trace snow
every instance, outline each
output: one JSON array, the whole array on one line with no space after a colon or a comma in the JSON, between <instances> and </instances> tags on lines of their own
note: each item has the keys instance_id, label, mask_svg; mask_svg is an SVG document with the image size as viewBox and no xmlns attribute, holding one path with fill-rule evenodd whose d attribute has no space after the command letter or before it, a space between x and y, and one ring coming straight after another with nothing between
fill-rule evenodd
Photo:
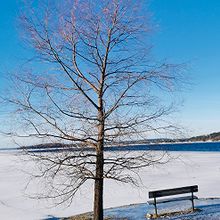
<instances>
[{"instance_id":1,"label":"snow","mask_svg":"<svg viewBox=\"0 0 220 220\"><path fill-rule=\"evenodd\" d=\"M200 200L195 200L196 209L197 208L201 210L202 211L192 213L190 214L184 214L176 216L170 217L167 219L174 220L178 219L181 220L205 220L209 219L214 220L219 220L220 218L220 199L198 199ZM105 211L105 215L111 217L117 216L118 218L122 218L140 220L145 220L146 218L146 213L154 213L153 208L151 205L149 208L148 204L144 203L146 204L140 204L110 209ZM165 213L174 211L178 211L191 208L190 207L191 203L190 201L183 201L179 202L175 202L165 203L158 206L160 213ZM158 220L163 219L165 218L158 218Z\"/></svg>"},{"instance_id":2,"label":"snow","mask_svg":"<svg viewBox=\"0 0 220 220\"><path fill-rule=\"evenodd\" d=\"M143 184L139 189L129 185L119 184L113 181L105 181L104 204L105 208L115 207L132 204L142 203L142 204L107 210L105 214L112 215L125 215L130 217L130 219L145 219L145 215L152 209L146 203L148 199L148 191L154 190L178 187L192 185L199 185L199 191L196 195L200 198L205 198L220 197L220 186L219 182L220 176L220 153L212 152L172 152L171 155L174 159L167 164L159 166L145 168L141 170L140 174ZM0 153L0 219L15 220L36 220L50 218L47 216L61 217L65 217L93 210L92 209L92 201L93 197L92 190L92 183L88 183L76 196L71 206L67 208L63 206L50 208L51 202L28 198L27 191L24 190L30 176L22 171L25 170L31 172L34 168L34 164L20 161L20 157L12 153ZM220 219L220 200L209 200L201 199L195 204L199 206L204 206L204 211L199 215L212 215L214 219ZM29 186L28 195L40 190L38 184ZM177 203L169 205L171 206L163 205L158 206L162 212L165 208L169 209L174 209L176 205L179 207ZM191 205L190 201L183 201L186 206ZM194 217L193 219L203 219ZM183 218L186 219L191 219L193 218ZM179 206L184 207L183 204ZM212 204L216 204L209 207Z\"/></svg>"}]
</instances>

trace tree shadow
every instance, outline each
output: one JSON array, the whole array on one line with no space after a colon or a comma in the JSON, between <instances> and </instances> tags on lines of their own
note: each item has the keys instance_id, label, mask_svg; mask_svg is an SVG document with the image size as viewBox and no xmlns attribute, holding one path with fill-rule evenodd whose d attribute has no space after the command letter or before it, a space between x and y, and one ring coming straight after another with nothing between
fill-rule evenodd
<instances>
[{"instance_id":1,"label":"tree shadow","mask_svg":"<svg viewBox=\"0 0 220 220\"><path fill-rule=\"evenodd\" d=\"M41 220L61 220L61 218L60 217L50 216L50 215L45 218Z\"/></svg>"}]
</instances>

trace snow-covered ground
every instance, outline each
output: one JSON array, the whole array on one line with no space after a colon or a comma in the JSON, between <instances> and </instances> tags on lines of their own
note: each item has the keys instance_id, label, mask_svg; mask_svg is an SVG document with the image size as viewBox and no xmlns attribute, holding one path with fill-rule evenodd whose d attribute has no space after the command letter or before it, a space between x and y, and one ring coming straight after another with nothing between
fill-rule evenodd
<instances>
[{"instance_id":1,"label":"snow-covered ground","mask_svg":"<svg viewBox=\"0 0 220 220\"><path fill-rule=\"evenodd\" d=\"M140 173L143 182L143 186L139 188L135 188L129 185L120 184L110 181L105 181L104 204L105 208L115 207L125 205L140 203L145 203L140 205L135 205L129 208L123 208L118 212L121 216L124 213L133 213L131 217L137 213L136 217L130 219L144 219L143 213L146 214L150 211L146 203L148 199L148 191L153 190L171 188L197 184L199 187L198 198L207 198L220 197L220 153L196 152L173 152L171 155L178 158L162 166L158 166L149 168L144 168ZM47 219L47 216L64 217L85 212L92 210L92 184L87 184L78 194L75 198L71 206L67 208L63 207L49 208L51 204L49 201L36 200L29 198L24 190L28 180L28 175L20 170L28 170L30 173L34 166L29 163L24 163L20 162L19 158L11 153L0 153L0 219L12 220L32 220ZM214 201L215 206L207 207L207 211L216 210L220 212L220 200L199 200L197 206L211 205ZM39 190L39 186L37 185L31 185L28 191L30 194ZM107 215L116 211L113 209L109 209ZM214 219L220 219L220 218L213 215ZM135 213L133 207L137 207ZM182 218L185 219L193 219L191 218ZM189 206L190 209L190 201Z\"/></svg>"},{"instance_id":2,"label":"snow-covered ground","mask_svg":"<svg viewBox=\"0 0 220 220\"><path fill-rule=\"evenodd\" d=\"M220 220L220 199L198 199L200 200L195 200L195 204L196 206L200 211L188 214L181 214L174 216L170 216L166 218L156 218L159 220L164 219L177 220ZM152 206L148 206L145 202L145 204L140 204L122 207L115 208L107 210L106 209L105 215L111 217L117 216L119 218L133 220L146 220L146 212L148 213L152 213L154 212ZM157 207L159 207L159 212L161 213L165 213L175 211L186 210L190 208L191 202L189 201L181 201L179 202L173 202L161 204Z\"/></svg>"}]
</instances>

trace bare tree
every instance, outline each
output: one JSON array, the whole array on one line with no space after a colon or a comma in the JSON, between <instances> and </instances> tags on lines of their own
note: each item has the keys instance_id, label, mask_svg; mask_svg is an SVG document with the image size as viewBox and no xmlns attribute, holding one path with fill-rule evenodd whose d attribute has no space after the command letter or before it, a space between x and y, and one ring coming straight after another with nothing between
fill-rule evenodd
<instances>
[{"instance_id":1,"label":"bare tree","mask_svg":"<svg viewBox=\"0 0 220 220\"><path fill-rule=\"evenodd\" d=\"M36 2L23 13L21 18L25 42L33 48L34 58L27 63L29 67L13 76L15 96L8 100L14 106L22 127L18 132L11 132L10 134L21 137L37 138L48 142L63 143L62 150L53 152L27 152L39 161L42 168L40 176L47 180L52 192L48 197L59 198L61 203L67 201L71 202L73 197L80 187L88 180L94 180L94 220L103 220L103 178L113 179L120 182L138 184L132 173L136 173L140 168L158 163L164 163L163 155L155 155L150 152L127 152L122 154L104 153L109 147L134 140L139 140L146 137L150 131L159 131L173 128L170 124L166 124L164 120L171 112L173 106L167 103L171 100L163 94L175 91L180 78L181 65L175 65L164 62L155 62L150 55L150 47L147 43L148 37L152 30L148 16L142 16L147 11L131 0L120 0L82 1L73 0L69 1L50 1L46 3L42 1Z\"/></svg>"}]
</instances>

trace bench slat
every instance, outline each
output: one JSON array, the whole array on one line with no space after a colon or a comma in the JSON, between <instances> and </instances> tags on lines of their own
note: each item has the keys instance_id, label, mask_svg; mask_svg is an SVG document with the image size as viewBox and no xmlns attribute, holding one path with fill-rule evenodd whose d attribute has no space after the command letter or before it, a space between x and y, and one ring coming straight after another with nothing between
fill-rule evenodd
<instances>
[{"instance_id":1,"label":"bench slat","mask_svg":"<svg viewBox=\"0 0 220 220\"><path fill-rule=\"evenodd\" d=\"M183 197L179 197L175 198L163 199L156 200L156 202L157 204L162 203L172 202L177 201L187 200L191 200L192 198L192 196L187 196ZM154 200L149 200L148 203L150 205L154 204ZM198 199L198 197L197 196L193 196L193 199Z\"/></svg>"},{"instance_id":2,"label":"bench slat","mask_svg":"<svg viewBox=\"0 0 220 220\"><path fill-rule=\"evenodd\" d=\"M149 198L155 198L159 197L175 195L179 194L183 194L193 192L198 192L198 185L193 185L195 186L191 186L176 188L163 190L153 191L149 192Z\"/></svg>"}]
</instances>

